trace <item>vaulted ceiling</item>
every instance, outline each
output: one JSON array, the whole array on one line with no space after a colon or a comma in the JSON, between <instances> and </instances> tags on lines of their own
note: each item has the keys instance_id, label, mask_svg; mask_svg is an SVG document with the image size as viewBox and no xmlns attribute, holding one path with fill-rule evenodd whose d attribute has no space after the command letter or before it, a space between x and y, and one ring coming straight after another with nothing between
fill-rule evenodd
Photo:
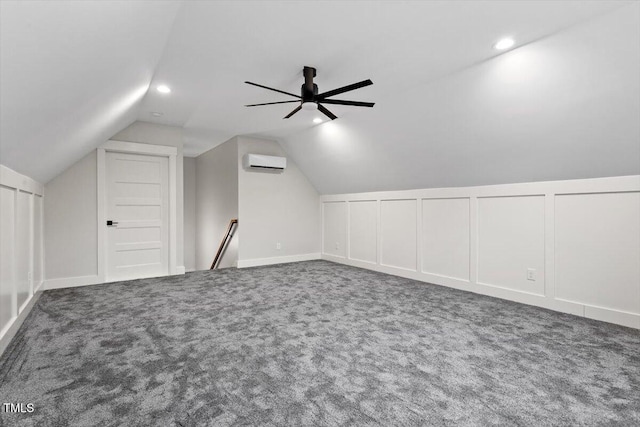
<instances>
[{"instance_id":1,"label":"vaulted ceiling","mask_svg":"<svg viewBox=\"0 0 640 427\"><path fill-rule=\"evenodd\" d=\"M135 120L185 127L185 155L197 155L237 134L278 139L321 193L330 193L575 178L640 173L640 9L636 2L582 1L303 2L263 1L249 2L61 2L0 2L0 163L45 182ZM304 65L317 67L320 92L371 77L375 85L346 94L340 98L377 102L373 109L331 106L340 119L318 125L311 122L318 115L303 111L284 121L293 104L248 108L243 104L284 100L288 97L244 84L245 79L298 94ZM500 55L491 46L504 35L516 38L516 48ZM158 84L169 84L173 92L165 96L154 90Z\"/></svg>"}]
</instances>

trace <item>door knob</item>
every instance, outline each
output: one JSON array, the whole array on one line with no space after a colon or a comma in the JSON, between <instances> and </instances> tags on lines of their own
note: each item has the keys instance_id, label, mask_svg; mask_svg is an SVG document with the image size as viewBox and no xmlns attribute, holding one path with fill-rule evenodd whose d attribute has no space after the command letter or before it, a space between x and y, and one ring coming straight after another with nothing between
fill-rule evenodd
<instances>
[{"instance_id":1,"label":"door knob","mask_svg":"<svg viewBox=\"0 0 640 427\"><path fill-rule=\"evenodd\" d=\"M115 226L119 223L118 222L110 220L107 220L106 223L107 226Z\"/></svg>"}]
</instances>

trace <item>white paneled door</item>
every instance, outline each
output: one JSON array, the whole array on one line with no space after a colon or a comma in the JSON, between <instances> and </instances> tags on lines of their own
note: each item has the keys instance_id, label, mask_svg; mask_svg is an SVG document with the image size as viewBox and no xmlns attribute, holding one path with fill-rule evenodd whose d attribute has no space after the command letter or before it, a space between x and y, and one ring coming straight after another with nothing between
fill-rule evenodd
<instances>
[{"instance_id":1,"label":"white paneled door","mask_svg":"<svg viewBox=\"0 0 640 427\"><path fill-rule=\"evenodd\" d=\"M169 174L168 158L159 156L106 152L106 213L107 223L102 225L107 228L107 281L114 281L168 275L169 271Z\"/></svg>"}]
</instances>

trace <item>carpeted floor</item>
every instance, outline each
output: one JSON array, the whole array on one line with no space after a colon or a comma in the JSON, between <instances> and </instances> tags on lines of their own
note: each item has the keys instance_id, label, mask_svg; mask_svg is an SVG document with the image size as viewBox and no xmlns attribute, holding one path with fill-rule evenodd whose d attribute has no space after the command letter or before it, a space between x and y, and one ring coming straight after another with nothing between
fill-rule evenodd
<instances>
[{"instance_id":1,"label":"carpeted floor","mask_svg":"<svg viewBox=\"0 0 640 427\"><path fill-rule=\"evenodd\" d=\"M30 414L0 414L1 425L124 425L128 426L263 425L281 426L394 425L640 425L640 331L323 261L236 270L232 269L45 292L0 361L0 402L33 403L36 410Z\"/></svg>"}]
</instances>

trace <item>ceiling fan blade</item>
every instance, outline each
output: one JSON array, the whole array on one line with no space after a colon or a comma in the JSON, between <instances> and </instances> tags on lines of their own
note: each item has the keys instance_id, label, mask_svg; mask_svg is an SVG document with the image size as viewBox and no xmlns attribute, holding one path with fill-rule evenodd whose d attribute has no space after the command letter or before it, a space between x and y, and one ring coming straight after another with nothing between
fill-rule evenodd
<instances>
[{"instance_id":1,"label":"ceiling fan blade","mask_svg":"<svg viewBox=\"0 0 640 427\"><path fill-rule=\"evenodd\" d=\"M272 88L262 85L247 81L245 81L245 83L266 89L284 94L298 98L302 98L298 95L295 95L291 93L287 92Z\"/></svg>"},{"instance_id":2,"label":"ceiling fan blade","mask_svg":"<svg viewBox=\"0 0 640 427\"><path fill-rule=\"evenodd\" d=\"M298 100L290 100L292 101L287 101L271 102L267 103L253 104L245 105L245 107L262 106L266 105L281 104L288 103L292 103L301 102Z\"/></svg>"},{"instance_id":3,"label":"ceiling fan blade","mask_svg":"<svg viewBox=\"0 0 640 427\"><path fill-rule=\"evenodd\" d=\"M371 85L374 83L369 79L363 81L346 86L322 93L316 96L316 99L321 100L325 98L329 97L350 91Z\"/></svg>"},{"instance_id":4,"label":"ceiling fan blade","mask_svg":"<svg viewBox=\"0 0 640 427\"><path fill-rule=\"evenodd\" d=\"M336 119L337 117L326 108L320 104L318 104L318 110L320 111L332 120Z\"/></svg>"},{"instance_id":5,"label":"ceiling fan blade","mask_svg":"<svg viewBox=\"0 0 640 427\"><path fill-rule=\"evenodd\" d=\"M366 102L352 101L344 100L328 99L324 99L318 102L329 104L344 105L352 106L367 107L373 107L375 103L371 102Z\"/></svg>"},{"instance_id":6,"label":"ceiling fan blade","mask_svg":"<svg viewBox=\"0 0 640 427\"><path fill-rule=\"evenodd\" d=\"M299 110L303 107L299 106L296 108L286 116L285 115L284 119L288 119L289 118L299 111Z\"/></svg>"}]
</instances>

